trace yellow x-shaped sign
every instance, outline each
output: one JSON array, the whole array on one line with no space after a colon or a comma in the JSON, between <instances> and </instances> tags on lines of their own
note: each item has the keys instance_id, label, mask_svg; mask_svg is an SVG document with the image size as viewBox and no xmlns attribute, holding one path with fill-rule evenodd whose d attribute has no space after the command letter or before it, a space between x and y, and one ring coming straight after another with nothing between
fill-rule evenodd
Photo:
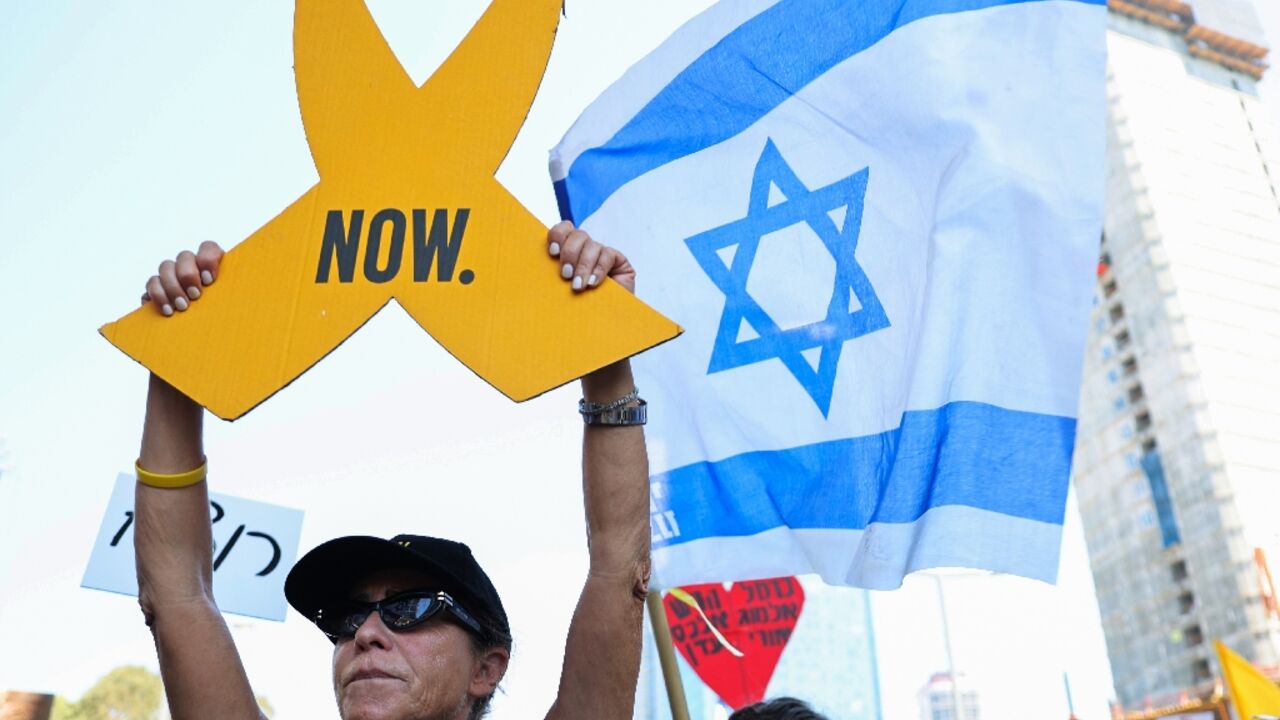
<instances>
[{"instance_id":1,"label":"yellow x-shaped sign","mask_svg":"<svg viewBox=\"0 0 1280 720\"><path fill-rule=\"evenodd\" d=\"M511 399L521 401L677 336L681 329L612 282L577 296L549 265L544 227L493 177L526 117L547 65L563 0L496 0L456 50L423 87L416 87L391 51L362 0L297 0L295 15L295 67L300 107L320 182L225 256L218 281L191 311L166 319L148 305L101 329L106 339L222 418L235 420L285 386L338 346L393 298L448 351Z\"/></svg>"}]
</instances>

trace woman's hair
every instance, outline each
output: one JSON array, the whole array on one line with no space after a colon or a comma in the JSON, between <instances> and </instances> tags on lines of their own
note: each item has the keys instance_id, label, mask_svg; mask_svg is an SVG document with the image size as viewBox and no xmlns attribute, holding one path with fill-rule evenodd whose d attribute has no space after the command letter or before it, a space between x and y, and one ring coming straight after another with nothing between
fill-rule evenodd
<instances>
[{"instance_id":1,"label":"woman's hair","mask_svg":"<svg viewBox=\"0 0 1280 720\"><path fill-rule=\"evenodd\" d=\"M505 650L510 654L513 647L513 639L511 633L492 617L485 613L474 613L482 629L482 634L468 632L471 642L473 654L478 657L491 650L499 648ZM467 720L479 720L487 714L490 708L494 693L476 699L473 703Z\"/></svg>"},{"instance_id":2,"label":"woman's hair","mask_svg":"<svg viewBox=\"0 0 1280 720\"><path fill-rule=\"evenodd\" d=\"M824 716L812 709L807 703L792 697L781 697L768 701L763 701L741 708L730 715L729 720L828 720Z\"/></svg>"}]
</instances>

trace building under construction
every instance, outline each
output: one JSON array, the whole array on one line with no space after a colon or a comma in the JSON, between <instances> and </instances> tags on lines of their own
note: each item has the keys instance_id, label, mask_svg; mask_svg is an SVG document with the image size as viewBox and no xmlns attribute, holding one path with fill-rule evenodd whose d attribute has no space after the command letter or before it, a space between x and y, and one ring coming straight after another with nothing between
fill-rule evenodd
<instances>
[{"instance_id":1,"label":"building under construction","mask_svg":"<svg viewBox=\"0 0 1280 720\"><path fill-rule=\"evenodd\" d=\"M1280 556L1280 183L1280 150L1271 117L1257 96L1256 82L1267 72L1267 45L1249 0L1110 0L1107 213L1091 332L1085 363L1074 474L1116 689L1123 709L1139 711L1211 697L1220 673L1211 641L1220 639L1255 663L1280 676L1280 614L1270 568Z\"/></svg>"}]
</instances>

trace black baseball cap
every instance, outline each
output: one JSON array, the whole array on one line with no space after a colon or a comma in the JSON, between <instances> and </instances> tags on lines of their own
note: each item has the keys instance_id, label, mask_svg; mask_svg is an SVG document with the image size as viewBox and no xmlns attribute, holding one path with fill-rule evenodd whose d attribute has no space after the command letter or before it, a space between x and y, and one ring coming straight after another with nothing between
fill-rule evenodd
<instances>
[{"instance_id":1,"label":"black baseball cap","mask_svg":"<svg viewBox=\"0 0 1280 720\"><path fill-rule=\"evenodd\" d=\"M356 585L373 572L390 569L405 569L423 572L441 585L429 589L446 591L469 613L495 622L505 635L510 633L508 618L495 587L466 544L434 537L402 534L388 540L369 536L351 536L334 539L315 547L298 561L287 576L284 589L287 600L300 613L313 622L324 605L336 600L343 600Z\"/></svg>"}]
</instances>

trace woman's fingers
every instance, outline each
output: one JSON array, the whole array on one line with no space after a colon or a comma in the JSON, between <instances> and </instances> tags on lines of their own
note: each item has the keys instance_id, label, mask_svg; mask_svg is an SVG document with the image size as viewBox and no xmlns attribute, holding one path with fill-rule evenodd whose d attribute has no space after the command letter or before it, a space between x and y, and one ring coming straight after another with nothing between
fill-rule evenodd
<instances>
[{"instance_id":1,"label":"woman's fingers","mask_svg":"<svg viewBox=\"0 0 1280 720\"><path fill-rule=\"evenodd\" d=\"M195 255L195 259L202 285L207 286L216 281L224 251L217 243L210 241L201 242L200 247Z\"/></svg>"},{"instance_id":2,"label":"woman's fingers","mask_svg":"<svg viewBox=\"0 0 1280 720\"><path fill-rule=\"evenodd\" d=\"M548 232L548 252L553 257L560 257L563 245L569 234L575 230L573 223L568 221L563 221L551 228Z\"/></svg>"},{"instance_id":3,"label":"woman's fingers","mask_svg":"<svg viewBox=\"0 0 1280 720\"><path fill-rule=\"evenodd\" d=\"M196 252L183 251L173 261L167 260L161 263L156 274L148 280L142 298L143 304L152 303L160 313L166 317L187 310L191 303L202 296L204 287L210 285L216 280L224 252L216 242L206 241L201 244Z\"/></svg>"},{"instance_id":4,"label":"woman's fingers","mask_svg":"<svg viewBox=\"0 0 1280 720\"><path fill-rule=\"evenodd\" d=\"M188 251L184 251L178 255L175 264L175 272L177 280L188 300L193 301L199 298L201 294L200 288L202 284L195 254Z\"/></svg>"},{"instance_id":5,"label":"woman's fingers","mask_svg":"<svg viewBox=\"0 0 1280 720\"><path fill-rule=\"evenodd\" d=\"M627 290L634 294L636 282L636 270L622 253L610 247L606 274Z\"/></svg>"},{"instance_id":6,"label":"woman's fingers","mask_svg":"<svg viewBox=\"0 0 1280 720\"><path fill-rule=\"evenodd\" d=\"M153 303L159 312L166 317L173 315L174 310L167 293L163 287L158 276L152 276L148 281L146 287L146 292L143 297Z\"/></svg>"},{"instance_id":7,"label":"woman's fingers","mask_svg":"<svg viewBox=\"0 0 1280 720\"><path fill-rule=\"evenodd\" d=\"M562 244L560 255L562 279L569 281L576 276L578 262L581 254L591 240L587 234L579 230L572 230L565 238Z\"/></svg>"},{"instance_id":8,"label":"woman's fingers","mask_svg":"<svg viewBox=\"0 0 1280 720\"><path fill-rule=\"evenodd\" d=\"M604 249L602 245L594 241L588 241L580 251L577 260L572 281L573 290L580 291L589 287L594 287L598 281L608 274L600 275L595 273Z\"/></svg>"},{"instance_id":9,"label":"woman's fingers","mask_svg":"<svg viewBox=\"0 0 1280 720\"><path fill-rule=\"evenodd\" d=\"M594 287L610 275L620 255L617 251L610 247L602 246L602 250L588 278L587 282L590 287Z\"/></svg>"},{"instance_id":10,"label":"woman's fingers","mask_svg":"<svg viewBox=\"0 0 1280 720\"><path fill-rule=\"evenodd\" d=\"M185 311L189 305L185 290L178 279L176 261L166 260L160 264L157 275L161 286L168 299L170 304L174 310Z\"/></svg>"},{"instance_id":11,"label":"woman's fingers","mask_svg":"<svg viewBox=\"0 0 1280 720\"><path fill-rule=\"evenodd\" d=\"M635 270L623 255L615 249L594 240L586 233L575 228L572 223L565 221L548 230L547 248L550 255L558 259L561 278L570 282L574 291L583 291L599 286L607 277L611 277L629 291L634 292Z\"/></svg>"}]
</instances>

